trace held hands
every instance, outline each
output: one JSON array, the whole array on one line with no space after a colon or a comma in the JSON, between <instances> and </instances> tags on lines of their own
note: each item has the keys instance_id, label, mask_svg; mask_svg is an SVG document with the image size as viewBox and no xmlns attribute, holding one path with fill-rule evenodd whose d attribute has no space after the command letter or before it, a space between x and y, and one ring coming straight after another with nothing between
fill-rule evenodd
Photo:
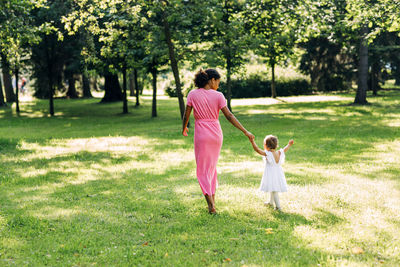
<instances>
[{"instance_id":1,"label":"held hands","mask_svg":"<svg viewBox=\"0 0 400 267\"><path fill-rule=\"evenodd\" d=\"M255 136L251 133L248 131L244 134L249 138L250 143L251 142L253 142L255 138Z\"/></svg>"},{"instance_id":2,"label":"held hands","mask_svg":"<svg viewBox=\"0 0 400 267\"><path fill-rule=\"evenodd\" d=\"M183 128L182 135L184 136L188 136L188 132L189 130L186 126L184 130Z\"/></svg>"}]
</instances>

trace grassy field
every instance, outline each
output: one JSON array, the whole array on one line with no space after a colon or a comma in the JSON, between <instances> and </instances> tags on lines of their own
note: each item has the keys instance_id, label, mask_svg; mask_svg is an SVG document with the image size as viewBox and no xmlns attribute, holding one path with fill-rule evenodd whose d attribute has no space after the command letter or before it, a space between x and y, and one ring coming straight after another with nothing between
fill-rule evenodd
<instances>
[{"instance_id":1,"label":"grassy field","mask_svg":"<svg viewBox=\"0 0 400 267\"><path fill-rule=\"evenodd\" d=\"M253 151L248 140L222 117L221 122L224 133L224 142L218 167L220 185L216 197L218 216L210 216L195 175L192 127L187 138L181 136L177 99L159 98L159 118L151 119L150 97L143 97L140 108L131 107L129 115L121 115L122 103L98 105L99 99L83 100L55 100L56 118L47 117L47 101L26 101L21 104L21 115L17 116L10 108L0 109L0 266L221 266L400 266L400 91L385 91L378 97L369 97L370 106L350 106L354 95L330 95L281 98L277 101L268 99L233 100L233 108L238 119L254 134L259 145L267 134L277 134L282 147L292 137L296 143L288 153L284 167L290 192L281 195L282 214L262 206L266 196L258 192L263 166L262 159Z\"/></svg>"}]
</instances>

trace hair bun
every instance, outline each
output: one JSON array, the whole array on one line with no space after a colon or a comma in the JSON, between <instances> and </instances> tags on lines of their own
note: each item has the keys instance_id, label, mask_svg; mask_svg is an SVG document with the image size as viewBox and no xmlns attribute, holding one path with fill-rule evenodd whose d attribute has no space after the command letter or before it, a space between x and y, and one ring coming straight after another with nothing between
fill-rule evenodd
<instances>
[{"instance_id":1,"label":"hair bun","mask_svg":"<svg viewBox=\"0 0 400 267\"><path fill-rule=\"evenodd\" d=\"M209 79L208 75L201 67L200 69L195 75L195 77L194 82L196 87L201 88L202 88L208 83Z\"/></svg>"}]
</instances>

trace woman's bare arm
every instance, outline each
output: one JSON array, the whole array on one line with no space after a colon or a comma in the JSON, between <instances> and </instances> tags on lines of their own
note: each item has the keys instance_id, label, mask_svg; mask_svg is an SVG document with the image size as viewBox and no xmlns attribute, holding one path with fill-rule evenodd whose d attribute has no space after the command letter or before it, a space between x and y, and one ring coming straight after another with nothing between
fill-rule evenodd
<instances>
[{"instance_id":1,"label":"woman's bare arm","mask_svg":"<svg viewBox=\"0 0 400 267\"><path fill-rule=\"evenodd\" d=\"M187 125L189 121L190 116L192 109L192 107L187 105L185 111L183 121L182 129L182 133L184 136L188 136L187 135L188 130Z\"/></svg>"},{"instance_id":2,"label":"woman's bare arm","mask_svg":"<svg viewBox=\"0 0 400 267\"><path fill-rule=\"evenodd\" d=\"M241 131L248 137L250 141L253 140L254 140L254 135L252 134L244 128L241 124L226 106L221 109L225 117L230 123Z\"/></svg>"}]
</instances>

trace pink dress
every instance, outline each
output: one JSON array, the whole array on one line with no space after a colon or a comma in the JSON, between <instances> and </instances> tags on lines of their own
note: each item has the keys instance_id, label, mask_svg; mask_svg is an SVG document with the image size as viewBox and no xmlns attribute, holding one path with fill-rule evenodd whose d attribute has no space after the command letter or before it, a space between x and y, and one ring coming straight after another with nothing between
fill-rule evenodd
<instances>
[{"instance_id":1,"label":"pink dress","mask_svg":"<svg viewBox=\"0 0 400 267\"><path fill-rule=\"evenodd\" d=\"M216 168L223 140L223 133L218 119L220 109L226 106L226 100L223 94L212 89L207 89L200 88L191 91L188 95L187 100L187 105L193 107L194 111L195 124L194 137L194 143L195 157L197 166L196 173L201 188L204 195L214 195L216 188L218 185Z\"/></svg>"}]
</instances>

